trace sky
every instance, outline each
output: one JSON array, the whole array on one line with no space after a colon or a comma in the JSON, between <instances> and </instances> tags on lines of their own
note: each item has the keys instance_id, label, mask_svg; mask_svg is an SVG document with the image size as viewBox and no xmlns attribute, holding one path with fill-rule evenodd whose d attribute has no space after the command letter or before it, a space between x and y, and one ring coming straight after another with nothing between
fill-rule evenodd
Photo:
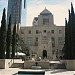
<instances>
[{"instance_id":1,"label":"sky","mask_svg":"<svg viewBox=\"0 0 75 75\"><path fill-rule=\"evenodd\" d=\"M74 5L74 0L27 0L26 3L26 9L23 8L23 0L22 1L22 13L21 22L21 26L32 26L32 22L34 18L34 17L38 17L38 16L45 8L45 6L47 10L48 9L54 16L54 24L56 24L58 26L64 26L65 24L65 18L69 19L68 18L68 9L70 9L70 5L72 1ZM2 17L3 8L6 8L6 12L7 14L7 10L8 0L0 0L0 22Z\"/></svg>"}]
</instances>

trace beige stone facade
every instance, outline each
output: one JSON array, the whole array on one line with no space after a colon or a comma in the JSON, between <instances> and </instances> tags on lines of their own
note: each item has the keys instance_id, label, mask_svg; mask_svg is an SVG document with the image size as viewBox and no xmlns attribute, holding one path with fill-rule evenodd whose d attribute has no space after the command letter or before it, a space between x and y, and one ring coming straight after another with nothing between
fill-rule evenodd
<instances>
[{"instance_id":1,"label":"beige stone facade","mask_svg":"<svg viewBox=\"0 0 75 75\"><path fill-rule=\"evenodd\" d=\"M54 20L53 15L50 11L45 8L38 16L39 17L34 17L33 24L32 26L24 27L20 27L20 36L24 42L30 49L30 56L31 58L33 54L36 56L41 57L43 60L43 58L47 58L51 60L54 59L56 59L56 56L60 57L59 56L61 55L63 46L64 46L65 32L65 27L63 26L57 26L54 24Z\"/></svg>"}]
</instances>

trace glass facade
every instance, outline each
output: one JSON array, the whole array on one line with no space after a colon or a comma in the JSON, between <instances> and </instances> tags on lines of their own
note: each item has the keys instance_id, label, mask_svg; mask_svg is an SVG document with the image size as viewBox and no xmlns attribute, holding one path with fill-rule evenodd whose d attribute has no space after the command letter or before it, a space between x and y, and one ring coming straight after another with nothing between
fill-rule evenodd
<instances>
[{"instance_id":1,"label":"glass facade","mask_svg":"<svg viewBox=\"0 0 75 75\"><path fill-rule=\"evenodd\" d=\"M21 23L21 14L22 4L22 0L8 0L8 5L7 18L7 25L9 22L9 17L11 14L11 24L14 24L16 20L16 23ZM23 0L25 1L27 0Z\"/></svg>"}]
</instances>

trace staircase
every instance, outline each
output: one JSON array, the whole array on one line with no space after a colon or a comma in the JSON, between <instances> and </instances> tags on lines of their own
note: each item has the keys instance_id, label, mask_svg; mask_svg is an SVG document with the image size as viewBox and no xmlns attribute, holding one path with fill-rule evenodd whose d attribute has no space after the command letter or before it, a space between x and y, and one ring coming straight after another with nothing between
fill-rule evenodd
<instances>
[{"instance_id":1,"label":"staircase","mask_svg":"<svg viewBox=\"0 0 75 75\"><path fill-rule=\"evenodd\" d=\"M11 68L23 68L24 63L25 62L20 59L14 59L14 61L10 67Z\"/></svg>"},{"instance_id":2,"label":"staircase","mask_svg":"<svg viewBox=\"0 0 75 75\"><path fill-rule=\"evenodd\" d=\"M14 63L9 67L12 68L23 68L23 63Z\"/></svg>"},{"instance_id":3,"label":"staircase","mask_svg":"<svg viewBox=\"0 0 75 75\"><path fill-rule=\"evenodd\" d=\"M59 61L59 63L50 63L51 70L52 69L66 69L65 63L63 63ZM55 62L56 62L56 61L55 60Z\"/></svg>"}]
</instances>

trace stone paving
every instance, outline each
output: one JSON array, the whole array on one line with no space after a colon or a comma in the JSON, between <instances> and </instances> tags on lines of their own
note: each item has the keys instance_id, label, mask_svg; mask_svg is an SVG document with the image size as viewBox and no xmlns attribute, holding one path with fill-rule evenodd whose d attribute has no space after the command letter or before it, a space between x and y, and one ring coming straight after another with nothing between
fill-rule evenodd
<instances>
[{"instance_id":1,"label":"stone paving","mask_svg":"<svg viewBox=\"0 0 75 75\"><path fill-rule=\"evenodd\" d=\"M74 75L75 73L75 71L68 71L64 69L47 69L49 70L45 70L45 75ZM13 68L9 68L5 69L0 69L0 75L12 75L18 72L19 71L27 71L32 70L30 71L34 71L36 70L29 69L25 69ZM38 71L39 71L39 70L38 69Z\"/></svg>"}]
</instances>

